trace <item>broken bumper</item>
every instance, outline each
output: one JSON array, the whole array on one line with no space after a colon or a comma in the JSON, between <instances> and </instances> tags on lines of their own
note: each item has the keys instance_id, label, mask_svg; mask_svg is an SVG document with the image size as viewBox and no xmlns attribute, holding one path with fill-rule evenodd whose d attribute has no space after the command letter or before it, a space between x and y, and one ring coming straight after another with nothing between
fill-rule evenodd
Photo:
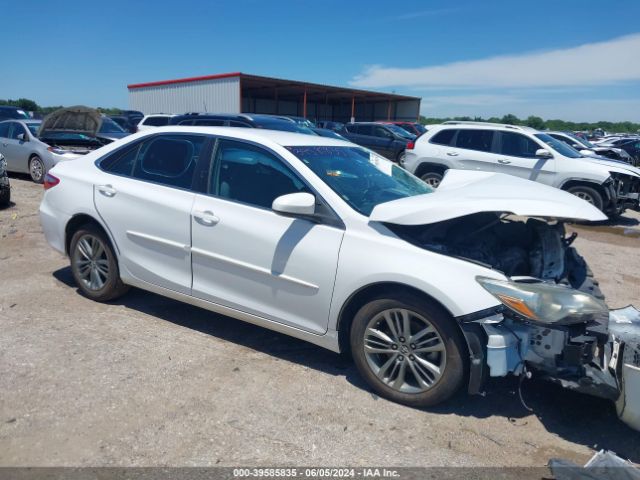
<instances>
[{"instance_id":1,"label":"broken bumper","mask_svg":"<svg viewBox=\"0 0 640 480\"><path fill-rule=\"evenodd\" d=\"M640 430L640 311L630 306L625 308L611 311L609 319L609 328L612 344L612 350L611 361L609 365L610 369L614 371L618 383L620 394L616 402L616 407L618 415L623 422L636 430Z\"/></svg>"}]
</instances>

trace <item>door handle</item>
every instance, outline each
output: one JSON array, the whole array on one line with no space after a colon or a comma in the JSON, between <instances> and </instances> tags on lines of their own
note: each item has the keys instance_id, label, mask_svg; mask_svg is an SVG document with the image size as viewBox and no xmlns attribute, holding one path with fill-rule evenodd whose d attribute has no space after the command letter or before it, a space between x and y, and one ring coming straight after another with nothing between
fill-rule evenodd
<instances>
[{"instance_id":1,"label":"door handle","mask_svg":"<svg viewBox=\"0 0 640 480\"><path fill-rule=\"evenodd\" d=\"M510 160L502 159L498 159L498 163L503 164L510 164L511 162Z\"/></svg>"},{"instance_id":2,"label":"door handle","mask_svg":"<svg viewBox=\"0 0 640 480\"><path fill-rule=\"evenodd\" d=\"M453 151L449 152L447 152L447 155L450 156L458 156L459 154L457 152Z\"/></svg>"},{"instance_id":3,"label":"door handle","mask_svg":"<svg viewBox=\"0 0 640 480\"><path fill-rule=\"evenodd\" d=\"M115 196L116 192L116 188L115 190L111 185L100 185L96 187L100 193L107 197L111 197Z\"/></svg>"},{"instance_id":4,"label":"door handle","mask_svg":"<svg viewBox=\"0 0 640 480\"><path fill-rule=\"evenodd\" d=\"M204 226L214 226L220 221L219 217L215 216L211 211L208 210L204 211L197 211L193 214L195 221Z\"/></svg>"}]
</instances>

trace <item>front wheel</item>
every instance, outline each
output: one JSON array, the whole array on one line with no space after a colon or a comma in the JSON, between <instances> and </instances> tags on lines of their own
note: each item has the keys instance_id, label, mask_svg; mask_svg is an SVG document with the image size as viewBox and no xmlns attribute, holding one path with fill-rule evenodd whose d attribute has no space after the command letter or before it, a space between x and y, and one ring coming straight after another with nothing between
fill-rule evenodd
<instances>
[{"instance_id":1,"label":"front wheel","mask_svg":"<svg viewBox=\"0 0 640 480\"><path fill-rule=\"evenodd\" d=\"M421 179L426 183L433 188L437 188L440 184L443 178L443 174L436 172L427 172L421 176Z\"/></svg>"},{"instance_id":2,"label":"front wheel","mask_svg":"<svg viewBox=\"0 0 640 480\"><path fill-rule=\"evenodd\" d=\"M29 160L29 172L32 180L36 183L43 183L45 174L45 167L43 162L41 158L35 155Z\"/></svg>"},{"instance_id":3,"label":"front wheel","mask_svg":"<svg viewBox=\"0 0 640 480\"><path fill-rule=\"evenodd\" d=\"M464 346L462 334L452 318L438 307L419 298L409 295L399 295L395 297L372 300L361 308L354 318L351 328L350 342L354 361L360 373L377 394L393 401L415 407L427 407L446 401L462 386L465 376Z\"/></svg>"},{"instance_id":4,"label":"front wheel","mask_svg":"<svg viewBox=\"0 0 640 480\"><path fill-rule=\"evenodd\" d=\"M92 225L88 225L79 229L73 236L71 240L70 250L71 270L76 283L84 295L94 300L102 302L112 300L126 293L128 286L124 285L120 278L116 256L104 232Z\"/></svg>"},{"instance_id":5,"label":"front wheel","mask_svg":"<svg viewBox=\"0 0 640 480\"><path fill-rule=\"evenodd\" d=\"M570 188L566 191L586 201L602 211L603 210L604 202L602 196L596 189L587 186L579 185Z\"/></svg>"}]
</instances>

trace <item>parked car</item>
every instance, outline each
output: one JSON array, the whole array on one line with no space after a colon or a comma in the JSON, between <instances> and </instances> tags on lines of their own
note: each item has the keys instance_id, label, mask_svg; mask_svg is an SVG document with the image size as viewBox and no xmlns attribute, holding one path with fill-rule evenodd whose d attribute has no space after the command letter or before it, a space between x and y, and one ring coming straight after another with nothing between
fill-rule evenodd
<instances>
[{"instance_id":1,"label":"parked car","mask_svg":"<svg viewBox=\"0 0 640 480\"><path fill-rule=\"evenodd\" d=\"M328 129L336 131L339 131L343 129L345 124L340 122L332 121L317 121L316 124L318 128Z\"/></svg>"},{"instance_id":2,"label":"parked car","mask_svg":"<svg viewBox=\"0 0 640 480\"><path fill-rule=\"evenodd\" d=\"M618 144L617 147L627 152L632 158L632 162L635 167L640 167L640 138L634 138L636 139L631 139L623 143Z\"/></svg>"},{"instance_id":3,"label":"parked car","mask_svg":"<svg viewBox=\"0 0 640 480\"><path fill-rule=\"evenodd\" d=\"M23 110L17 107L9 106L0 106L0 120L13 119L30 119L29 115Z\"/></svg>"},{"instance_id":4,"label":"parked car","mask_svg":"<svg viewBox=\"0 0 640 480\"><path fill-rule=\"evenodd\" d=\"M170 119L177 115L169 114L153 114L144 116L136 126L136 131L142 131L162 126L168 126Z\"/></svg>"},{"instance_id":5,"label":"parked car","mask_svg":"<svg viewBox=\"0 0 640 480\"><path fill-rule=\"evenodd\" d=\"M119 115L110 115L107 117L116 123L125 131L130 133L134 133L137 131L137 127L135 124L131 124L131 122L129 118L125 116Z\"/></svg>"},{"instance_id":6,"label":"parked car","mask_svg":"<svg viewBox=\"0 0 640 480\"><path fill-rule=\"evenodd\" d=\"M284 117L264 114L205 114L192 113L173 117L170 121L170 125L197 126L225 126L251 128L258 128L285 131L315 135L315 133L309 128L298 124L292 120Z\"/></svg>"},{"instance_id":7,"label":"parked car","mask_svg":"<svg viewBox=\"0 0 640 480\"><path fill-rule=\"evenodd\" d=\"M402 129L393 126L380 124L375 122L359 122L346 124L344 129L338 132L350 141L358 145L364 146L393 161L400 163L404 155L405 147L413 140L405 136L407 132ZM395 128L402 130L403 133L399 133Z\"/></svg>"},{"instance_id":8,"label":"parked car","mask_svg":"<svg viewBox=\"0 0 640 480\"><path fill-rule=\"evenodd\" d=\"M4 156L0 153L0 208L4 208L10 205L11 194L10 187L10 182L7 173L7 164Z\"/></svg>"},{"instance_id":9,"label":"parked car","mask_svg":"<svg viewBox=\"0 0 640 480\"><path fill-rule=\"evenodd\" d=\"M34 182L42 184L46 172L59 162L74 159L106 144L127 135L117 124L97 111L86 107L72 107L57 110L45 118L43 122L30 120L8 120L0 122L0 151L6 159L8 171L29 174Z\"/></svg>"},{"instance_id":10,"label":"parked car","mask_svg":"<svg viewBox=\"0 0 640 480\"><path fill-rule=\"evenodd\" d=\"M633 166L633 158L623 149L610 146L597 145L579 137L570 132L565 132L545 131L545 133L554 138L563 142L586 156L597 157L605 157L613 160L617 160L632 164Z\"/></svg>"},{"instance_id":11,"label":"parked car","mask_svg":"<svg viewBox=\"0 0 640 480\"><path fill-rule=\"evenodd\" d=\"M310 129L316 128L316 124L315 124L310 120L306 118L297 116L283 115L285 116L281 115L279 116L285 118L292 120L299 125Z\"/></svg>"},{"instance_id":12,"label":"parked car","mask_svg":"<svg viewBox=\"0 0 640 480\"><path fill-rule=\"evenodd\" d=\"M330 129L320 128L312 128L311 130L315 133L320 136L342 140L348 141L347 140L347 139L336 131Z\"/></svg>"},{"instance_id":13,"label":"parked car","mask_svg":"<svg viewBox=\"0 0 640 480\"><path fill-rule=\"evenodd\" d=\"M451 169L480 170L504 173L539 182L567 191L582 198L609 215L621 214L626 208L637 208L640 189L640 170L622 162L585 157L576 150L546 134L527 127L475 122L447 122L431 128L408 147L403 166L435 188L439 185L447 171Z\"/></svg>"},{"instance_id":14,"label":"parked car","mask_svg":"<svg viewBox=\"0 0 640 480\"><path fill-rule=\"evenodd\" d=\"M49 245L69 256L72 275L80 291L90 299L109 302L134 286L297 337L337 352L349 350L361 375L378 395L419 408L443 402L464 386L473 393L481 392L485 376L526 375L528 371L579 391L618 400L619 416L636 428L640 428L640 376L632 361L639 345L640 313L631 307L610 312L585 263L565 238L562 223L543 219L605 220L601 211L577 197L551 187L495 172L450 171L436 191L398 166L361 147L340 140L261 129L182 127L160 127L90 153L77 161L58 164L48 175L39 215Z\"/></svg>"},{"instance_id":15,"label":"parked car","mask_svg":"<svg viewBox=\"0 0 640 480\"><path fill-rule=\"evenodd\" d=\"M417 137L421 135L428 130L422 124L415 122L406 122L400 121L386 122L384 121L379 123L388 124L392 124L402 128L409 133Z\"/></svg>"}]
</instances>

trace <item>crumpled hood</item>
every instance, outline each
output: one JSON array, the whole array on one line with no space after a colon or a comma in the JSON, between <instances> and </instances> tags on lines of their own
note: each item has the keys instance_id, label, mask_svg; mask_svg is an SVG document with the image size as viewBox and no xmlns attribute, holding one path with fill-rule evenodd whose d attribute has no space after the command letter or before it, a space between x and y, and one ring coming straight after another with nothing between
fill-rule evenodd
<instances>
[{"instance_id":1,"label":"crumpled hood","mask_svg":"<svg viewBox=\"0 0 640 480\"><path fill-rule=\"evenodd\" d=\"M51 133L76 133L94 137L96 136L102 123L102 115L98 110L84 106L74 106L56 110L47 116L43 121L40 127L38 137L45 137Z\"/></svg>"},{"instance_id":2,"label":"crumpled hood","mask_svg":"<svg viewBox=\"0 0 640 480\"><path fill-rule=\"evenodd\" d=\"M585 157L584 160L593 163L607 167L611 171L640 177L640 169L633 166L625 162L615 160L599 158L591 157Z\"/></svg>"},{"instance_id":3,"label":"crumpled hood","mask_svg":"<svg viewBox=\"0 0 640 480\"><path fill-rule=\"evenodd\" d=\"M483 212L509 213L522 216L597 221L607 220L606 215L592 205L577 197L562 190L524 179L499 173L462 170L448 170L438 189L433 193L404 198L380 204L374 207L369 220L404 225L415 225L430 224Z\"/></svg>"}]
</instances>

